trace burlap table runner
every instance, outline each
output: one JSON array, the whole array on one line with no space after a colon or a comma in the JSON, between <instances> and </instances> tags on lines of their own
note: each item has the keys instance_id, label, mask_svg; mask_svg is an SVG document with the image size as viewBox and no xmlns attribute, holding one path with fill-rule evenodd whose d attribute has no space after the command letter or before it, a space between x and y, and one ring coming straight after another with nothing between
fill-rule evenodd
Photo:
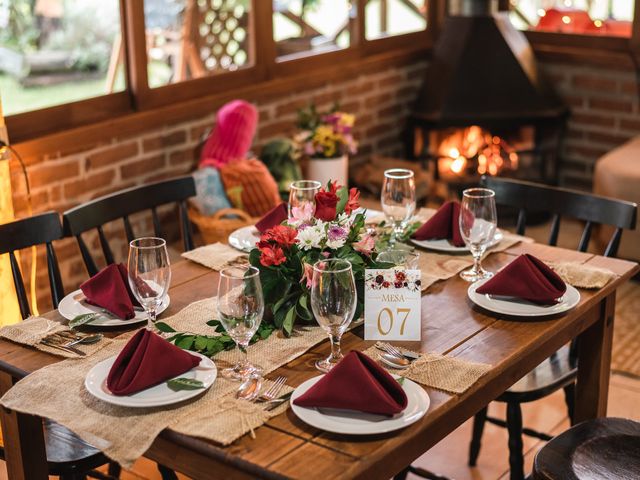
<instances>
[{"instance_id":1,"label":"burlap table runner","mask_svg":"<svg viewBox=\"0 0 640 480\"><path fill-rule=\"evenodd\" d=\"M71 332L71 329L61 323L41 317L31 317L18 323L0 328L0 337L24 345L30 346L42 351L65 358L84 358L84 357L70 351L65 351L40 343L45 338L61 332ZM89 356L111 343L111 339L105 338L94 344L76 344L74 347Z\"/></svg>"},{"instance_id":2,"label":"burlap table runner","mask_svg":"<svg viewBox=\"0 0 640 480\"><path fill-rule=\"evenodd\" d=\"M565 282L577 288L594 289L598 289L603 287L610 281L616 277L615 273L607 269L596 267L575 262L561 262L557 263L549 263L549 265Z\"/></svg>"},{"instance_id":3,"label":"burlap table runner","mask_svg":"<svg viewBox=\"0 0 640 480\"><path fill-rule=\"evenodd\" d=\"M88 358L64 361L40 369L18 382L0 401L5 407L25 413L49 418L67 427L127 469L147 450L157 435L165 428L226 444L230 443L286 409L286 404L270 412L242 404L237 404L232 395L239 385L219 376L212 387L198 399L169 407L136 409L116 406L100 401L87 392L84 386L84 380L89 370L99 362L118 353L133 334L129 332L115 339L107 346ZM272 336L249 347L248 352L250 360L259 365L268 373L299 356L327 337L320 328L305 327L295 330L291 338L286 338L276 331ZM206 299L191 305L174 315L162 320L178 330L213 335L213 329L203 324L215 316L215 299ZM237 355L236 350L218 353L214 359L219 369L231 364Z\"/></svg>"},{"instance_id":4,"label":"burlap table runner","mask_svg":"<svg viewBox=\"0 0 640 480\"><path fill-rule=\"evenodd\" d=\"M227 245L218 242L216 243L197 248L187 252L182 253L182 257L200 264L214 270L219 271L230 265L238 263L247 263L248 257L246 254Z\"/></svg>"},{"instance_id":5,"label":"burlap table runner","mask_svg":"<svg viewBox=\"0 0 640 480\"><path fill-rule=\"evenodd\" d=\"M407 378L423 385L449 393L458 394L463 393L476 383L481 377L491 370L491 365L466 361L453 357L432 353L420 354L420 358L412 362L410 367L404 370L391 368L382 362L378 363L390 372ZM367 349L364 353L378 361L382 352L374 346Z\"/></svg>"}]
</instances>

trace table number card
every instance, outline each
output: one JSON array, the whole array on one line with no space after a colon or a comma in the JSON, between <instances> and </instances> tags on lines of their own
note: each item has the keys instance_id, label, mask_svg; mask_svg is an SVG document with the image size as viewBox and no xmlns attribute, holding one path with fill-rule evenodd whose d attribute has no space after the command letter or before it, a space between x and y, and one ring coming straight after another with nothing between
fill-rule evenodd
<instances>
[{"instance_id":1,"label":"table number card","mask_svg":"<svg viewBox=\"0 0 640 480\"><path fill-rule=\"evenodd\" d=\"M364 307L365 329L365 340L421 340L421 305L420 270L388 269L366 269L365 274L365 294Z\"/></svg>"}]
</instances>

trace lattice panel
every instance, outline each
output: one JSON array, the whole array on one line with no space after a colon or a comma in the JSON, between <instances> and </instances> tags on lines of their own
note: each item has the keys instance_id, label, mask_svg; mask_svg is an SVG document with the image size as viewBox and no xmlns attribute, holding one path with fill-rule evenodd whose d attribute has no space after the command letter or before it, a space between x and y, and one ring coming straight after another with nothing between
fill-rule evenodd
<instances>
[{"instance_id":1,"label":"lattice panel","mask_svg":"<svg viewBox=\"0 0 640 480\"><path fill-rule=\"evenodd\" d=\"M250 62L249 41L249 12L247 6L250 2L239 0L197 0L197 6L194 10L193 39L196 49L204 67L207 71L224 70L235 70L244 66Z\"/></svg>"}]
</instances>

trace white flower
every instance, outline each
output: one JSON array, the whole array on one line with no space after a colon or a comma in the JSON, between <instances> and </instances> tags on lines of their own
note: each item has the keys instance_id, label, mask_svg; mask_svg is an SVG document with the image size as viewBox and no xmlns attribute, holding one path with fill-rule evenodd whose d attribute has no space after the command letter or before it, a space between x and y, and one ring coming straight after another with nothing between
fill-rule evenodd
<instances>
[{"instance_id":1,"label":"white flower","mask_svg":"<svg viewBox=\"0 0 640 480\"><path fill-rule=\"evenodd\" d=\"M337 249L343 246L344 246L345 242L346 242L346 238L340 238L333 240L329 240L326 242L326 246L331 249Z\"/></svg>"},{"instance_id":2,"label":"white flower","mask_svg":"<svg viewBox=\"0 0 640 480\"><path fill-rule=\"evenodd\" d=\"M324 228L321 226L316 225L314 226L309 226L305 228L298 231L297 238L300 246L303 250L307 250L313 248L320 248L320 246L325 237Z\"/></svg>"}]
</instances>

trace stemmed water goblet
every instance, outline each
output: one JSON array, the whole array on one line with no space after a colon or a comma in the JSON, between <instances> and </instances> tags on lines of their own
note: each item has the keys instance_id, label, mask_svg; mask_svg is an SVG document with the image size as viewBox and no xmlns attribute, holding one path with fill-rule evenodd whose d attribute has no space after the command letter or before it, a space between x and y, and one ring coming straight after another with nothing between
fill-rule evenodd
<instances>
[{"instance_id":1,"label":"stemmed water goblet","mask_svg":"<svg viewBox=\"0 0 640 480\"><path fill-rule=\"evenodd\" d=\"M413 171L406 169L395 168L384 171L384 180L381 195L381 203L384 214L393 227L388 247L393 248L397 240L403 233L407 223L414 213L416 206L415 180Z\"/></svg>"},{"instance_id":2,"label":"stemmed water goblet","mask_svg":"<svg viewBox=\"0 0 640 480\"><path fill-rule=\"evenodd\" d=\"M308 205L312 205L315 211L315 195L319 192L322 185L319 181L309 180L299 180L291 183L289 193L288 216L291 220L292 216L292 212L293 208L301 209Z\"/></svg>"},{"instance_id":3,"label":"stemmed water goblet","mask_svg":"<svg viewBox=\"0 0 640 480\"><path fill-rule=\"evenodd\" d=\"M165 240L157 237L143 237L130 242L128 261L128 281L133 294L147 314L148 321L147 328L152 330L156 319L158 310L166 299L171 279L171 269Z\"/></svg>"},{"instance_id":4,"label":"stemmed water goblet","mask_svg":"<svg viewBox=\"0 0 640 480\"><path fill-rule=\"evenodd\" d=\"M320 327L328 333L331 345L331 354L327 358L316 362L316 368L323 372L329 372L343 357L340 347L340 340L353 318L356 309L357 297L355 282L351 262L340 259L327 259L316 262L313 267L311 294L311 305L314 316Z\"/></svg>"},{"instance_id":5,"label":"stemmed water goblet","mask_svg":"<svg viewBox=\"0 0 640 480\"><path fill-rule=\"evenodd\" d=\"M260 326L264 311L264 301L258 268L251 266L230 266L220 272L217 295L219 319L227 334L235 341L241 352L242 359L232 367L224 369L221 373L223 377L241 381L245 380L251 376L259 376L263 373L261 368L250 363L247 356L247 348L252 338Z\"/></svg>"},{"instance_id":6,"label":"stemmed water goblet","mask_svg":"<svg viewBox=\"0 0 640 480\"><path fill-rule=\"evenodd\" d=\"M461 235L474 260L474 265L469 269L463 271L459 274L465 281L472 282L492 277L493 273L482 269L481 259L489 244L493 241L497 225L497 216L495 200L495 192L489 189L481 188L472 188L464 191L460 209L459 224Z\"/></svg>"}]
</instances>

